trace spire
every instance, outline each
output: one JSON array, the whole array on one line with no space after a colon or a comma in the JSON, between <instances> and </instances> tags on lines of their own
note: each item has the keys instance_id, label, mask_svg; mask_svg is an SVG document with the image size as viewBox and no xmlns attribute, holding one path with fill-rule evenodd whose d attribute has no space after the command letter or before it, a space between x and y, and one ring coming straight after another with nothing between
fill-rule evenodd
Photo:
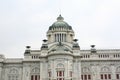
<instances>
[{"instance_id":1,"label":"spire","mask_svg":"<svg viewBox=\"0 0 120 80\"><path fill-rule=\"evenodd\" d=\"M58 18L57 16L57 21L63 21L64 19L61 15L61 13Z\"/></svg>"}]
</instances>

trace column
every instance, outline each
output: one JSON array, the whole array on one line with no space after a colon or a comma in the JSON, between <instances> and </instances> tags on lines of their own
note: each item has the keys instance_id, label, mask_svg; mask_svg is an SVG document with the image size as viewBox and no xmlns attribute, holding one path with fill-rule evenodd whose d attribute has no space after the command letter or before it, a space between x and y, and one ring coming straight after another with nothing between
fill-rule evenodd
<instances>
[{"instance_id":1,"label":"column","mask_svg":"<svg viewBox=\"0 0 120 80\"><path fill-rule=\"evenodd\" d=\"M81 80L81 74L82 76L81 71L81 59L78 63L78 69L79 67L78 76L78 80Z\"/></svg>"},{"instance_id":2,"label":"column","mask_svg":"<svg viewBox=\"0 0 120 80\"><path fill-rule=\"evenodd\" d=\"M54 42L54 35L52 33L51 38L51 42Z\"/></svg>"},{"instance_id":3,"label":"column","mask_svg":"<svg viewBox=\"0 0 120 80\"><path fill-rule=\"evenodd\" d=\"M96 66L94 64L92 67L92 74L93 78L92 76L93 80L96 80L96 74L97 70L96 72Z\"/></svg>"},{"instance_id":4,"label":"column","mask_svg":"<svg viewBox=\"0 0 120 80\"><path fill-rule=\"evenodd\" d=\"M60 43L62 41L61 38L61 32L60 35Z\"/></svg>"},{"instance_id":5,"label":"column","mask_svg":"<svg viewBox=\"0 0 120 80\"><path fill-rule=\"evenodd\" d=\"M44 62L44 79L47 80L48 80L48 61L46 59Z\"/></svg>"},{"instance_id":6,"label":"column","mask_svg":"<svg viewBox=\"0 0 120 80\"><path fill-rule=\"evenodd\" d=\"M39 75L37 75L37 80L39 80Z\"/></svg>"},{"instance_id":7,"label":"column","mask_svg":"<svg viewBox=\"0 0 120 80\"><path fill-rule=\"evenodd\" d=\"M35 80L35 75L33 75L33 80Z\"/></svg>"},{"instance_id":8,"label":"column","mask_svg":"<svg viewBox=\"0 0 120 80\"><path fill-rule=\"evenodd\" d=\"M22 69L25 69L23 71L24 79L22 80L30 80L30 67L28 66L26 66Z\"/></svg>"},{"instance_id":9,"label":"column","mask_svg":"<svg viewBox=\"0 0 120 80\"><path fill-rule=\"evenodd\" d=\"M111 69L112 73L111 76L111 80L114 79L112 80L116 79L116 69L114 65L111 65Z\"/></svg>"},{"instance_id":10,"label":"column","mask_svg":"<svg viewBox=\"0 0 120 80\"><path fill-rule=\"evenodd\" d=\"M77 60L74 60L74 61L73 65L74 63L73 70L73 74L74 72L73 76L73 80L77 80L78 75L78 71Z\"/></svg>"},{"instance_id":11,"label":"column","mask_svg":"<svg viewBox=\"0 0 120 80\"><path fill-rule=\"evenodd\" d=\"M59 34L57 34L57 40L59 43Z\"/></svg>"},{"instance_id":12,"label":"column","mask_svg":"<svg viewBox=\"0 0 120 80\"><path fill-rule=\"evenodd\" d=\"M59 35L59 43L60 41L60 33Z\"/></svg>"},{"instance_id":13,"label":"column","mask_svg":"<svg viewBox=\"0 0 120 80\"><path fill-rule=\"evenodd\" d=\"M64 38L66 43L67 40L66 35L66 33Z\"/></svg>"},{"instance_id":14,"label":"column","mask_svg":"<svg viewBox=\"0 0 120 80\"><path fill-rule=\"evenodd\" d=\"M20 68L20 75L17 77L21 80L22 80L22 76L23 72L22 74L22 68ZM1 80L1 79L0 78L0 80Z\"/></svg>"},{"instance_id":15,"label":"column","mask_svg":"<svg viewBox=\"0 0 120 80\"><path fill-rule=\"evenodd\" d=\"M63 42L65 42L64 37L64 33L63 36Z\"/></svg>"},{"instance_id":16,"label":"column","mask_svg":"<svg viewBox=\"0 0 120 80\"><path fill-rule=\"evenodd\" d=\"M76 79L76 80L80 80L80 66L78 58L76 61L76 76L77 74Z\"/></svg>"},{"instance_id":17,"label":"column","mask_svg":"<svg viewBox=\"0 0 120 80\"><path fill-rule=\"evenodd\" d=\"M57 76L56 70L55 67L54 63L55 65L54 60L53 58L50 62L51 64L50 63L51 67L51 77L50 77L52 80L56 78Z\"/></svg>"},{"instance_id":18,"label":"column","mask_svg":"<svg viewBox=\"0 0 120 80\"><path fill-rule=\"evenodd\" d=\"M40 62L40 80L44 80L42 79L43 73L42 72L44 71L42 71L43 69L42 65L43 67L43 62Z\"/></svg>"},{"instance_id":19,"label":"column","mask_svg":"<svg viewBox=\"0 0 120 80\"><path fill-rule=\"evenodd\" d=\"M96 67L96 72L97 70L96 74L97 80L100 80L101 78L100 71L100 67L99 66L101 65L97 64ZM92 74L91 77L92 79Z\"/></svg>"},{"instance_id":20,"label":"column","mask_svg":"<svg viewBox=\"0 0 120 80\"><path fill-rule=\"evenodd\" d=\"M62 71L63 76L64 78L64 71Z\"/></svg>"},{"instance_id":21,"label":"column","mask_svg":"<svg viewBox=\"0 0 120 80\"><path fill-rule=\"evenodd\" d=\"M64 67L65 71L64 76L66 80L68 77L68 63L66 59L64 59L65 63L66 63Z\"/></svg>"},{"instance_id":22,"label":"column","mask_svg":"<svg viewBox=\"0 0 120 80\"><path fill-rule=\"evenodd\" d=\"M55 36L55 43L56 41L57 37L56 39L56 33Z\"/></svg>"},{"instance_id":23,"label":"column","mask_svg":"<svg viewBox=\"0 0 120 80\"><path fill-rule=\"evenodd\" d=\"M55 80L56 78L56 71L55 67L56 69L55 64L56 64L54 58L53 61L53 76L52 74L53 78L51 78Z\"/></svg>"},{"instance_id":24,"label":"column","mask_svg":"<svg viewBox=\"0 0 120 80\"><path fill-rule=\"evenodd\" d=\"M58 34L56 34L56 42L58 42Z\"/></svg>"},{"instance_id":25,"label":"column","mask_svg":"<svg viewBox=\"0 0 120 80\"><path fill-rule=\"evenodd\" d=\"M10 69L5 67L4 70L4 75L2 75L3 80L7 80L8 79L8 75L7 74L9 70Z\"/></svg>"},{"instance_id":26,"label":"column","mask_svg":"<svg viewBox=\"0 0 120 80\"><path fill-rule=\"evenodd\" d=\"M2 68L0 64L0 80L2 80Z\"/></svg>"},{"instance_id":27,"label":"column","mask_svg":"<svg viewBox=\"0 0 120 80\"><path fill-rule=\"evenodd\" d=\"M63 42L63 34L61 34L61 42Z\"/></svg>"},{"instance_id":28,"label":"column","mask_svg":"<svg viewBox=\"0 0 120 80\"><path fill-rule=\"evenodd\" d=\"M22 76L22 80L25 80L25 67L23 63L23 70L22 71L23 75Z\"/></svg>"},{"instance_id":29,"label":"column","mask_svg":"<svg viewBox=\"0 0 120 80\"><path fill-rule=\"evenodd\" d=\"M1 72L1 80L4 80L5 76L5 68L3 67L4 68L0 68L2 69Z\"/></svg>"},{"instance_id":30,"label":"column","mask_svg":"<svg viewBox=\"0 0 120 80\"><path fill-rule=\"evenodd\" d=\"M67 65L66 70L67 68L66 72L67 70L67 78L69 78L69 60L67 58L66 62L67 60Z\"/></svg>"},{"instance_id":31,"label":"column","mask_svg":"<svg viewBox=\"0 0 120 80\"><path fill-rule=\"evenodd\" d=\"M41 62L42 66L41 64L42 68L41 66L42 69L40 71L42 79L40 80L46 80L48 77L48 73L46 64L47 64L46 60L44 60Z\"/></svg>"}]
</instances>

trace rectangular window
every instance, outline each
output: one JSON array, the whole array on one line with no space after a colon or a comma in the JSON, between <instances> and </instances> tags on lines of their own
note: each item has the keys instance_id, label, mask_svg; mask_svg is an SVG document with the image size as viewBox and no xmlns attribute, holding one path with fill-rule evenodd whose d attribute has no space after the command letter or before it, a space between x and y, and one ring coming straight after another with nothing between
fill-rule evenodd
<instances>
[{"instance_id":1,"label":"rectangular window","mask_svg":"<svg viewBox=\"0 0 120 80\"><path fill-rule=\"evenodd\" d=\"M87 80L87 75L84 75L85 80Z\"/></svg>"},{"instance_id":2,"label":"rectangular window","mask_svg":"<svg viewBox=\"0 0 120 80\"><path fill-rule=\"evenodd\" d=\"M108 74L109 79L111 79L111 74Z\"/></svg>"},{"instance_id":3,"label":"rectangular window","mask_svg":"<svg viewBox=\"0 0 120 80\"><path fill-rule=\"evenodd\" d=\"M81 75L81 79L83 80L83 75Z\"/></svg>"},{"instance_id":4,"label":"rectangular window","mask_svg":"<svg viewBox=\"0 0 120 80\"><path fill-rule=\"evenodd\" d=\"M101 74L101 79L103 79L103 74Z\"/></svg>"},{"instance_id":5,"label":"rectangular window","mask_svg":"<svg viewBox=\"0 0 120 80\"><path fill-rule=\"evenodd\" d=\"M88 75L88 79L91 79L91 75Z\"/></svg>"},{"instance_id":6,"label":"rectangular window","mask_svg":"<svg viewBox=\"0 0 120 80\"><path fill-rule=\"evenodd\" d=\"M33 80L33 75L31 75L31 80Z\"/></svg>"},{"instance_id":7,"label":"rectangular window","mask_svg":"<svg viewBox=\"0 0 120 80\"><path fill-rule=\"evenodd\" d=\"M59 78L59 80L62 80L62 78Z\"/></svg>"},{"instance_id":8,"label":"rectangular window","mask_svg":"<svg viewBox=\"0 0 120 80\"><path fill-rule=\"evenodd\" d=\"M59 71L59 76L62 76L62 71Z\"/></svg>"},{"instance_id":9,"label":"rectangular window","mask_svg":"<svg viewBox=\"0 0 120 80\"><path fill-rule=\"evenodd\" d=\"M107 74L104 74L105 78L106 80L107 78Z\"/></svg>"},{"instance_id":10,"label":"rectangular window","mask_svg":"<svg viewBox=\"0 0 120 80\"><path fill-rule=\"evenodd\" d=\"M116 79L120 79L119 74L116 74Z\"/></svg>"},{"instance_id":11,"label":"rectangular window","mask_svg":"<svg viewBox=\"0 0 120 80\"><path fill-rule=\"evenodd\" d=\"M35 75L35 80L37 80L37 75Z\"/></svg>"},{"instance_id":12,"label":"rectangular window","mask_svg":"<svg viewBox=\"0 0 120 80\"><path fill-rule=\"evenodd\" d=\"M58 70L57 72L57 77L58 75Z\"/></svg>"}]
</instances>

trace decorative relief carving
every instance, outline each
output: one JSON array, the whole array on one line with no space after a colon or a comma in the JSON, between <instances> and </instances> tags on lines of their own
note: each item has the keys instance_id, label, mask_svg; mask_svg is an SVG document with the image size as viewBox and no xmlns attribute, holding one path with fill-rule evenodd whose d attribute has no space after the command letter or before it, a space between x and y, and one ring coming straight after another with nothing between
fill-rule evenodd
<instances>
[{"instance_id":1,"label":"decorative relief carving","mask_svg":"<svg viewBox=\"0 0 120 80\"><path fill-rule=\"evenodd\" d=\"M120 67L119 65L116 69L117 70L115 71L120 73Z\"/></svg>"},{"instance_id":2,"label":"decorative relief carving","mask_svg":"<svg viewBox=\"0 0 120 80\"><path fill-rule=\"evenodd\" d=\"M64 68L64 64L60 63L58 65L57 63L57 68Z\"/></svg>"},{"instance_id":3,"label":"decorative relief carving","mask_svg":"<svg viewBox=\"0 0 120 80\"><path fill-rule=\"evenodd\" d=\"M82 69L82 73L91 73L90 69L87 67L83 67Z\"/></svg>"},{"instance_id":4,"label":"decorative relief carving","mask_svg":"<svg viewBox=\"0 0 120 80\"><path fill-rule=\"evenodd\" d=\"M33 74L38 73L36 74L40 73L40 68L39 67L35 67L31 69L31 73Z\"/></svg>"},{"instance_id":5,"label":"decorative relief carving","mask_svg":"<svg viewBox=\"0 0 120 80\"><path fill-rule=\"evenodd\" d=\"M101 72L104 72L102 73L107 72L111 72L111 71L110 67L105 66L101 68Z\"/></svg>"}]
</instances>

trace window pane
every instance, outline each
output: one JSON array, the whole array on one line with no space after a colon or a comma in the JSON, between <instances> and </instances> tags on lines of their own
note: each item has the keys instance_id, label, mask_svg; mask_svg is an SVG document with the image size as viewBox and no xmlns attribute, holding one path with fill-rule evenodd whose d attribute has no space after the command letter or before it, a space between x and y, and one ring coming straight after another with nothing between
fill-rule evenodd
<instances>
[{"instance_id":1,"label":"window pane","mask_svg":"<svg viewBox=\"0 0 120 80\"><path fill-rule=\"evenodd\" d=\"M33 75L31 75L31 80L33 80Z\"/></svg>"},{"instance_id":2,"label":"window pane","mask_svg":"<svg viewBox=\"0 0 120 80\"><path fill-rule=\"evenodd\" d=\"M59 76L62 76L62 71L59 71Z\"/></svg>"},{"instance_id":3,"label":"window pane","mask_svg":"<svg viewBox=\"0 0 120 80\"><path fill-rule=\"evenodd\" d=\"M111 74L108 74L109 79L111 79Z\"/></svg>"},{"instance_id":4,"label":"window pane","mask_svg":"<svg viewBox=\"0 0 120 80\"><path fill-rule=\"evenodd\" d=\"M37 80L37 75L35 75L35 80Z\"/></svg>"},{"instance_id":5,"label":"window pane","mask_svg":"<svg viewBox=\"0 0 120 80\"><path fill-rule=\"evenodd\" d=\"M81 79L83 80L83 75L81 75Z\"/></svg>"},{"instance_id":6,"label":"window pane","mask_svg":"<svg viewBox=\"0 0 120 80\"><path fill-rule=\"evenodd\" d=\"M58 70L57 72L57 77L58 75Z\"/></svg>"},{"instance_id":7,"label":"window pane","mask_svg":"<svg viewBox=\"0 0 120 80\"><path fill-rule=\"evenodd\" d=\"M62 78L59 78L59 80L62 80Z\"/></svg>"},{"instance_id":8,"label":"window pane","mask_svg":"<svg viewBox=\"0 0 120 80\"><path fill-rule=\"evenodd\" d=\"M105 79L107 79L107 74L103 75L105 76Z\"/></svg>"},{"instance_id":9,"label":"window pane","mask_svg":"<svg viewBox=\"0 0 120 80\"><path fill-rule=\"evenodd\" d=\"M88 75L88 79L91 79L91 75Z\"/></svg>"},{"instance_id":10,"label":"window pane","mask_svg":"<svg viewBox=\"0 0 120 80\"><path fill-rule=\"evenodd\" d=\"M85 79L86 80L87 79L87 75L84 75Z\"/></svg>"},{"instance_id":11,"label":"window pane","mask_svg":"<svg viewBox=\"0 0 120 80\"><path fill-rule=\"evenodd\" d=\"M103 74L101 74L101 79L103 79Z\"/></svg>"},{"instance_id":12,"label":"window pane","mask_svg":"<svg viewBox=\"0 0 120 80\"><path fill-rule=\"evenodd\" d=\"M116 78L119 79L119 74L116 74Z\"/></svg>"}]
</instances>

